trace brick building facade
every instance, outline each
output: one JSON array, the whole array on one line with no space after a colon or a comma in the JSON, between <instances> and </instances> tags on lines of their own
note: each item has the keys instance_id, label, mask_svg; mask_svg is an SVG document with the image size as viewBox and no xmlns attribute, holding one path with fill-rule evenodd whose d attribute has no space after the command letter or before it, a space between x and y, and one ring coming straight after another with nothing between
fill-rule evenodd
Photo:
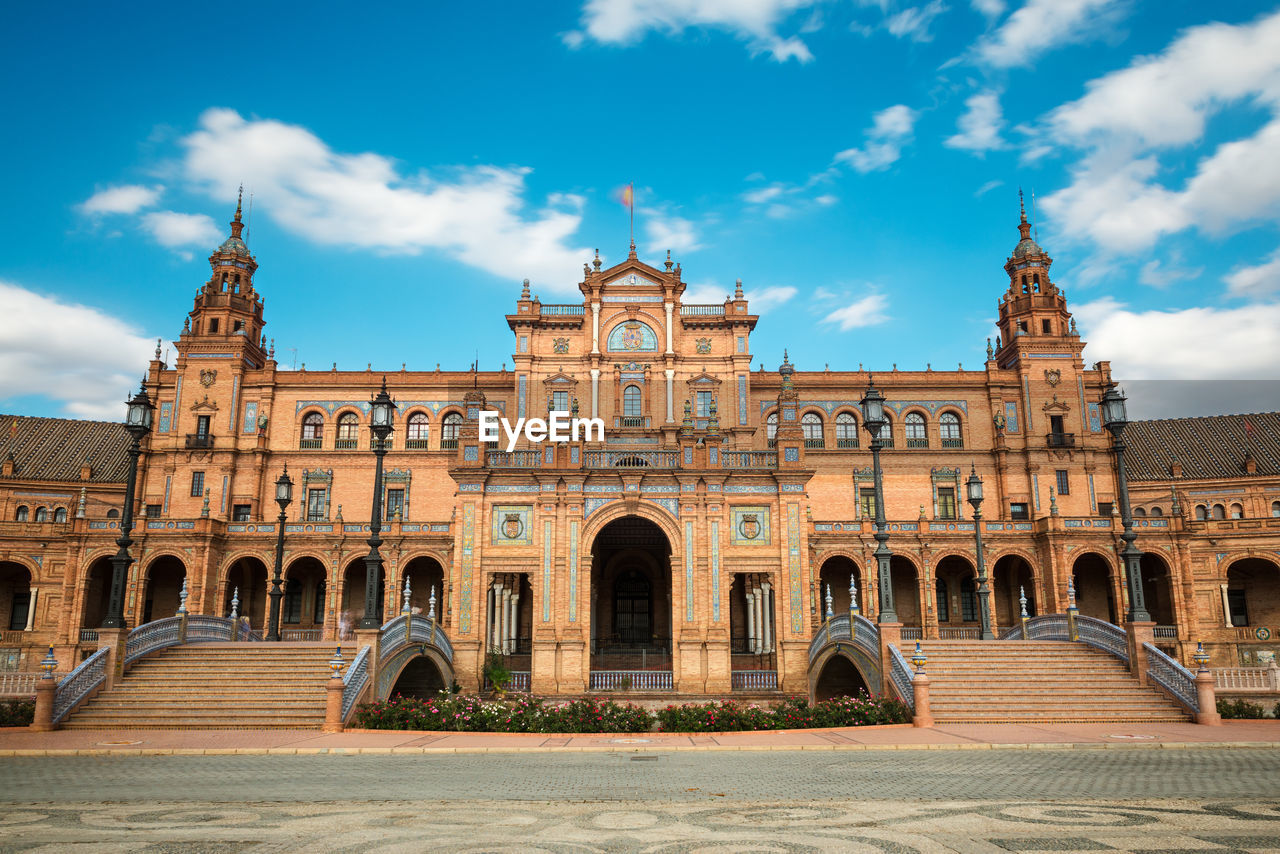
<instances>
[{"instance_id":1,"label":"brick building facade","mask_svg":"<svg viewBox=\"0 0 1280 854\"><path fill-rule=\"evenodd\" d=\"M829 610L876 612L871 457L858 403L872 378L864 369L803 371L787 361L766 371L750 344L758 320L739 286L722 304L687 305L680 265L641 262L633 248L619 265L584 264L580 303L544 304L525 286L506 320L514 338L510 371L388 371L384 381L399 406L386 463L381 613L390 618L404 605L437 613L456 650L453 679L475 688L486 651L496 651L541 694L571 694L609 686L610 672L654 672L652 686L692 694L773 688L798 693L825 675L810 672L809 641ZM193 613L245 614L256 628L264 623L277 531L274 483L286 466L296 488L285 521L285 638L346 639L365 607L364 568L374 484L368 402L385 375L371 370L281 370L263 332L263 309L238 212L176 341L176 364L152 360L144 383L157 409L138 472L139 513L124 612L129 626L174 613L184 577ZM984 479L983 532L993 626L1015 625L1024 594L1030 615L1063 611L1071 578L1082 613L1120 623L1126 608L1113 457L1098 402L1111 381L1108 362L1086 364L1075 322L1023 215L999 303L998 336L977 370L886 371L873 377L887 398L890 444L882 454L894 593L905 638L976 636L974 522L963 484L972 469ZM1280 623L1280 413L1133 424L1131 489L1147 599L1160 643L1185 660L1200 639L1220 664L1257 663L1273 650ZM47 644L66 662L93 648L104 609L123 487L126 437L119 425L5 416L0 457L0 610L7 667L30 670ZM561 409L605 420L603 442L521 443L512 452L477 439L477 413L497 409L512 421Z\"/></svg>"}]
</instances>

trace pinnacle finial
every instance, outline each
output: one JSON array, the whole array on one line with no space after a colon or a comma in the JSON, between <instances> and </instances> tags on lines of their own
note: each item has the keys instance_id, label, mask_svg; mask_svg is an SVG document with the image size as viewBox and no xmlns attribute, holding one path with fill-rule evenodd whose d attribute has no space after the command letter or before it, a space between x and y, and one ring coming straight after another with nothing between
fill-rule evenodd
<instances>
[{"instance_id":1,"label":"pinnacle finial","mask_svg":"<svg viewBox=\"0 0 1280 854\"><path fill-rule=\"evenodd\" d=\"M1027 221L1024 202L1023 188L1019 187L1018 196L1019 194L1020 218L1020 223L1026 223Z\"/></svg>"},{"instance_id":2,"label":"pinnacle finial","mask_svg":"<svg viewBox=\"0 0 1280 854\"><path fill-rule=\"evenodd\" d=\"M735 284L734 298L739 300L744 298L744 294L742 284L742 278L737 278Z\"/></svg>"},{"instance_id":3,"label":"pinnacle finial","mask_svg":"<svg viewBox=\"0 0 1280 854\"><path fill-rule=\"evenodd\" d=\"M242 216L242 207L243 185L241 182L238 191L237 206L234 218L236 222L241 222Z\"/></svg>"},{"instance_id":4,"label":"pinnacle finial","mask_svg":"<svg viewBox=\"0 0 1280 854\"><path fill-rule=\"evenodd\" d=\"M529 299L530 295L530 280L527 278L523 279L523 283L521 295L521 299Z\"/></svg>"}]
</instances>

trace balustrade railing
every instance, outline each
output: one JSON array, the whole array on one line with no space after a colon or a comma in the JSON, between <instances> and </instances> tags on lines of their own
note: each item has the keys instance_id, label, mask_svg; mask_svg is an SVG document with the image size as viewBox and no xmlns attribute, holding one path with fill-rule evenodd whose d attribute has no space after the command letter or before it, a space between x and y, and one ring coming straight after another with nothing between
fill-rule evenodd
<instances>
[{"instance_id":1,"label":"balustrade railing","mask_svg":"<svg viewBox=\"0 0 1280 854\"><path fill-rule=\"evenodd\" d=\"M355 704L365 689L369 678L368 663L370 652L370 645L362 647L349 667L343 677L344 688L341 715L343 721L347 720Z\"/></svg>"},{"instance_id":2,"label":"balustrade railing","mask_svg":"<svg viewBox=\"0 0 1280 854\"><path fill-rule=\"evenodd\" d=\"M438 620L433 620L421 615L402 615L386 622L382 627L379 662L384 662L405 646L414 643L428 643L435 647L450 664L452 664L454 651L451 643Z\"/></svg>"},{"instance_id":3,"label":"balustrade railing","mask_svg":"<svg viewBox=\"0 0 1280 854\"><path fill-rule=\"evenodd\" d=\"M1030 618L1027 622L1026 635L1025 639L1022 625L1013 626L1000 635L1000 640L1069 640L1067 620L1065 614L1049 614Z\"/></svg>"},{"instance_id":4,"label":"balustrade railing","mask_svg":"<svg viewBox=\"0 0 1280 854\"><path fill-rule=\"evenodd\" d=\"M725 314L725 309L723 305L710 305L689 304L680 306L680 314L683 316L716 316Z\"/></svg>"},{"instance_id":5,"label":"balustrade railing","mask_svg":"<svg viewBox=\"0 0 1280 854\"><path fill-rule=\"evenodd\" d=\"M510 678L505 690L523 692L529 692L531 683L531 673L528 671L509 671Z\"/></svg>"},{"instance_id":6,"label":"balustrade railing","mask_svg":"<svg viewBox=\"0 0 1280 854\"><path fill-rule=\"evenodd\" d=\"M1280 666L1260 667L1215 668L1213 672L1216 688L1219 692L1264 693L1280 693Z\"/></svg>"},{"instance_id":7,"label":"balustrade railing","mask_svg":"<svg viewBox=\"0 0 1280 854\"><path fill-rule=\"evenodd\" d=\"M1079 639L1085 643L1112 654L1129 663L1128 637L1125 630L1105 621L1090 617L1078 616L1076 622Z\"/></svg>"},{"instance_id":8,"label":"balustrade railing","mask_svg":"<svg viewBox=\"0 0 1280 854\"><path fill-rule=\"evenodd\" d=\"M179 643L180 618L175 616L166 618L142 625L130 632L126 640L124 663L126 665L147 654Z\"/></svg>"},{"instance_id":9,"label":"balustrade railing","mask_svg":"<svg viewBox=\"0 0 1280 854\"><path fill-rule=\"evenodd\" d=\"M1200 712L1194 675L1185 667L1151 643L1143 643L1147 658L1147 674L1159 684L1187 709L1193 713Z\"/></svg>"},{"instance_id":10,"label":"balustrade railing","mask_svg":"<svg viewBox=\"0 0 1280 854\"><path fill-rule=\"evenodd\" d=\"M891 681L899 695L900 699L914 712L914 693L912 687L912 676L908 665L897 646L890 644L890 675Z\"/></svg>"},{"instance_id":11,"label":"balustrade railing","mask_svg":"<svg viewBox=\"0 0 1280 854\"><path fill-rule=\"evenodd\" d=\"M923 627L904 626L901 630L900 637L904 640L910 640L914 641L923 639Z\"/></svg>"},{"instance_id":12,"label":"balustrade railing","mask_svg":"<svg viewBox=\"0 0 1280 854\"><path fill-rule=\"evenodd\" d=\"M731 689L739 691L762 690L778 690L777 670L747 670L745 671L731 671Z\"/></svg>"},{"instance_id":13,"label":"balustrade railing","mask_svg":"<svg viewBox=\"0 0 1280 854\"><path fill-rule=\"evenodd\" d=\"M955 627L939 626L939 638L945 640L973 640L980 639L981 634L980 627Z\"/></svg>"},{"instance_id":14,"label":"balustrade railing","mask_svg":"<svg viewBox=\"0 0 1280 854\"><path fill-rule=\"evenodd\" d=\"M6 630L0 631L0 643L9 644L22 644L24 636L24 630Z\"/></svg>"},{"instance_id":15,"label":"balustrade railing","mask_svg":"<svg viewBox=\"0 0 1280 854\"><path fill-rule=\"evenodd\" d=\"M43 677L43 673L9 672L11 673L0 673L0 697L29 697L35 695L37 682ZM67 674L55 674L53 678L60 679Z\"/></svg>"},{"instance_id":16,"label":"balustrade railing","mask_svg":"<svg viewBox=\"0 0 1280 854\"><path fill-rule=\"evenodd\" d=\"M673 677L671 671L641 670L618 670L590 671L589 691L626 689L641 691L668 691L673 689Z\"/></svg>"},{"instance_id":17,"label":"balustrade railing","mask_svg":"<svg viewBox=\"0 0 1280 854\"><path fill-rule=\"evenodd\" d=\"M305 438L299 440L299 448L302 449L312 449L310 450L322 449L323 440L319 438L311 439Z\"/></svg>"},{"instance_id":18,"label":"balustrade railing","mask_svg":"<svg viewBox=\"0 0 1280 854\"><path fill-rule=\"evenodd\" d=\"M676 468L679 463L679 451L616 451L592 450L585 453L585 465L589 468Z\"/></svg>"},{"instance_id":19,"label":"balustrade railing","mask_svg":"<svg viewBox=\"0 0 1280 854\"><path fill-rule=\"evenodd\" d=\"M240 623L227 618L204 615L188 614L187 642L208 641L213 642L222 641L261 640L260 636L256 638L251 638L252 632L247 633Z\"/></svg>"},{"instance_id":20,"label":"balustrade railing","mask_svg":"<svg viewBox=\"0 0 1280 854\"><path fill-rule=\"evenodd\" d=\"M318 628L281 628L281 637L282 641L298 642L316 642L322 640L322 629Z\"/></svg>"},{"instance_id":21,"label":"balustrade railing","mask_svg":"<svg viewBox=\"0 0 1280 854\"><path fill-rule=\"evenodd\" d=\"M103 683L110 650L104 646L84 660L64 678L59 682L55 691L52 721L56 724L61 722L73 708L91 692Z\"/></svg>"},{"instance_id":22,"label":"balustrade railing","mask_svg":"<svg viewBox=\"0 0 1280 854\"><path fill-rule=\"evenodd\" d=\"M82 643L94 643L99 641L98 629L82 629L79 630L79 641Z\"/></svg>"},{"instance_id":23,"label":"balustrade railing","mask_svg":"<svg viewBox=\"0 0 1280 854\"><path fill-rule=\"evenodd\" d=\"M777 451L740 451L726 450L721 453L721 468L777 468Z\"/></svg>"},{"instance_id":24,"label":"balustrade railing","mask_svg":"<svg viewBox=\"0 0 1280 854\"><path fill-rule=\"evenodd\" d=\"M1172 639L1176 640L1178 637L1177 625L1158 625L1154 627L1154 637L1159 638Z\"/></svg>"},{"instance_id":25,"label":"balustrade railing","mask_svg":"<svg viewBox=\"0 0 1280 854\"><path fill-rule=\"evenodd\" d=\"M581 305L567 304L544 304L540 306L540 314L547 315L572 316L583 316L585 313L585 307Z\"/></svg>"},{"instance_id":26,"label":"balustrade railing","mask_svg":"<svg viewBox=\"0 0 1280 854\"><path fill-rule=\"evenodd\" d=\"M541 451L524 449L509 451L489 451L486 456L488 466L493 467L524 468L534 468L539 467L541 460Z\"/></svg>"}]
</instances>

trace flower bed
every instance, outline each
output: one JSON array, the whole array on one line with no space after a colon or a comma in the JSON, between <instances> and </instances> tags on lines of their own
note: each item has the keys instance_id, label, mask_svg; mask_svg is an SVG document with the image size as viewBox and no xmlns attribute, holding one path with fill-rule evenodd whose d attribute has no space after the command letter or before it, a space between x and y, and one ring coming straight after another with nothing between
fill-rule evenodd
<instances>
[{"instance_id":1,"label":"flower bed","mask_svg":"<svg viewBox=\"0 0 1280 854\"><path fill-rule=\"evenodd\" d=\"M358 707L353 725L366 729L533 733L641 733L657 729L663 732L712 732L839 727L905 723L911 720L910 710L898 700L867 697L838 697L812 705L802 698L787 698L771 709L755 705L744 706L729 700L666 707L655 714L642 707L593 697L559 704L527 695L510 695L497 701L443 693L430 698L397 696Z\"/></svg>"}]
</instances>

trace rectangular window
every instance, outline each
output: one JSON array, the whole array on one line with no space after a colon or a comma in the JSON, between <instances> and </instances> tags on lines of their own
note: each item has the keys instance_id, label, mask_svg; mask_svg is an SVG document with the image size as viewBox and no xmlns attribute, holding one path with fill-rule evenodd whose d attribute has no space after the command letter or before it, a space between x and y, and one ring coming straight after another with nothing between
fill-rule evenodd
<instances>
[{"instance_id":1,"label":"rectangular window","mask_svg":"<svg viewBox=\"0 0 1280 854\"><path fill-rule=\"evenodd\" d=\"M1113 515L1114 511L1114 506L1113 502L1098 502L1098 515L1100 516L1109 517Z\"/></svg>"},{"instance_id":2,"label":"rectangular window","mask_svg":"<svg viewBox=\"0 0 1280 854\"><path fill-rule=\"evenodd\" d=\"M237 522L246 522L251 521L251 505L247 504L234 504L232 512L232 521Z\"/></svg>"},{"instance_id":3,"label":"rectangular window","mask_svg":"<svg viewBox=\"0 0 1280 854\"><path fill-rule=\"evenodd\" d=\"M976 591L973 578L964 578L960 583L961 620L967 622L976 622L978 618Z\"/></svg>"},{"instance_id":4,"label":"rectangular window","mask_svg":"<svg viewBox=\"0 0 1280 854\"><path fill-rule=\"evenodd\" d=\"M1052 334L1052 321L1048 319L1042 319L1042 332L1045 334Z\"/></svg>"},{"instance_id":5,"label":"rectangular window","mask_svg":"<svg viewBox=\"0 0 1280 854\"><path fill-rule=\"evenodd\" d=\"M874 519L876 514L875 490L871 488L862 488L858 492L860 510L863 518L870 519Z\"/></svg>"},{"instance_id":6,"label":"rectangular window","mask_svg":"<svg viewBox=\"0 0 1280 854\"><path fill-rule=\"evenodd\" d=\"M210 429L211 416L202 415L197 417L197 435L201 437L206 437L209 435Z\"/></svg>"},{"instance_id":7,"label":"rectangular window","mask_svg":"<svg viewBox=\"0 0 1280 854\"><path fill-rule=\"evenodd\" d=\"M404 510L404 498L405 492L403 488L397 488L393 489L388 489L386 495L386 517L387 521L394 520L398 515L402 515Z\"/></svg>"},{"instance_id":8,"label":"rectangular window","mask_svg":"<svg viewBox=\"0 0 1280 854\"><path fill-rule=\"evenodd\" d=\"M28 610L30 606L30 590L25 588L13 591L12 598L11 612L8 627L8 631L25 631Z\"/></svg>"},{"instance_id":9,"label":"rectangular window","mask_svg":"<svg viewBox=\"0 0 1280 854\"><path fill-rule=\"evenodd\" d=\"M1246 593L1245 589L1228 589L1227 593L1228 603L1232 627L1249 626Z\"/></svg>"},{"instance_id":10,"label":"rectangular window","mask_svg":"<svg viewBox=\"0 0 1280 854\"><path fill-rule=\"evenodd\" d=\"M526 353L528 350L528 337L523 335L519 337L519 353Z\"/></svg>"},{"instance_id":11,"label":"rectangular window","mask_svg":"<svg viewBox=\"0 0 1280 854\"><path fill-rule=\"evenodd\" d=\"M1056 470L1056 487L1059 495L1066 495L1070 494L1070 487L1068 471L1064 470Z\"/></svg>"},{"instance_id":12,"label":"rectangular window","mask_svg":"<svg viewBox=\"0 0 1280 854\"><path fill-rule=\"evenodd\" d=\"M190 495L194 497L202 496L204 492L204 471L194 471L192 474Z\"/></svg>"},{"instance_id":13,"label":"rectangular window","mask_svg":"<svg viewBox=\"0 0 1280 854\"><path fill-rule=\"evenodd\" d=\"M1050 418L1051 428L1051 432L1055 434L1061 434L1065 433L1064 417L1060 415L1051 415Z\"/></svg>"},{"instance_id":14,"label":"rectangular window","mask_svg":"<svg viewBox=\"0 0 1280 854\"><path fill-rule=\"evenodd\" d=\"M290 579L285 582L282 621L287 624L298 624L301 620L301 610L303 585L296 580Z\"/></svg>"},{"instance_id":15,"label":"rectangular window","mask_svg":"<svg viewBox=\"0 0 1280 854\"><path fill-rule=\"evenodd\" d=\"M1013 520L1028 520L1029 516L1028 505L1025 503L1010 503L1010 518Z\"/></svg>"},{"instance_id":16,"label":"rectangular window","mask_svg":"<svg viewBox=\"0 0 1280 854\"><path fill-rule=\"evenodd\" d=\"M737 353L746 353L746 342L745 337L741 336L737 336Z\"/></svg>"},{"instance_id":17,"label":"rectangular window","mask_svg":"<svg viewBox=\"0 0 1280 854\"><path fill-rule=\"evenodd\" d=\"M938 487L937 492L938 519L951 520L956 518L956 499L954 487Z\"/></svg>"},{"instance_id":18,"label":"rectangular window","mask_svg":"<svg viewBox=\"0 0 1280 854\"><path fill-rule=\"evenodd\" d=\"M218 332L219 328L219 319L214 318L210 320L209 330L210 334L214 334Z\"/></svg>"},{"instance_id":19,"label":"rectangular window","mask_svg":"<svg viewBox=\"0 0 1280 854\"><path fill-rule=\"evenodd\" d=\"M950 621L950 606L948 588L946 581L942 579L938 579L935 588L935 606L938 622L942 623Z\"/></svg>"},{"instance_id":20,"label":"rectangular window","mask_svg":"<svg viewBox=\"0 0 1280 854\"><path fill-rule=\"evenodd\" d=\"M713 398L713 392L709 391L698 391L696 394L696 401L697 405L695 414L699 417L707 417L710 415L711 405Z\"/></svg>"},{"instance_id":21,"label":"rectangular window","mask_svg":"<svg viewBox=\"0 0 1280 854\"><path fill-rule=\"evenodd\" d=\"M161 516L162 508L160 504L145 504L144 516L148 518L157 518Z\"/></svg>"},{"instance_id":22,"label":"rectangular window","mask_svg":"<svg viewBox=\"0 0 1280 854\"><path fill-rule=\"evenodd\" d=\"M233 327L235 332L242 332L244 329L244 320L236 320Z\"/></svg>"},{"instance_id":23,"label":"rectangular window","mask_svg":"<svg viewBox=\"0 0 1280 854\"><path fill-rule=\"evenodd\" d=\"M551 394L550 407L550 411L563 412L569 412L570 408L568 391L553 391Z\"/></svg>"},{"instance_id":24,"label":"rectangular window","mask_svg":"<svg viewBox=\"0 0 1280 854\"><path fill-rule=\"evenodd\" d=\"M307 510L306 521L316 522L317 521L326 521L325 508L326 510L326 489L322 488L313 488L308 490L307 497Z\"/></svg>"}]
</instances>

